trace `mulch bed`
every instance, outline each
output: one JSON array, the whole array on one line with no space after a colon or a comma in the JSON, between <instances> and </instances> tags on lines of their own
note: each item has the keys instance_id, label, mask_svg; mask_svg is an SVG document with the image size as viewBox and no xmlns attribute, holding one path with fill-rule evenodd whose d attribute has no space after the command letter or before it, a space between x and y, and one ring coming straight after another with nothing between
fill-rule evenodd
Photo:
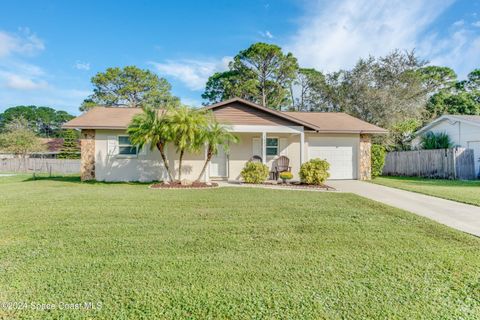
<instances>
[{"instance_id":1,"label":"mulch bed","mask_svg":"<svg viewBox=\"0 0 480 320\"><path fill-rule=\"evenodd\" d=\"M193 182L192 184L188 185L183 185L179 182L172 182L168 183L159 183L151 185L150 188L157 189L194 189L207 188L211 188L218 187L218 183L210 183L208 184L204 182Z\"/></svg>"},{"instance_id":2,"label":"mulch bed","mask_svg":"<svg viewBox=\"0 0 480 320\"><path fill-rule=\"evenodd\" d=\"M264 183L261 185L290 188L299 189L312 189L333 190L337 190L334 188L324 184L320 185L313 185L303 184L299 182L294 182L292 183Z\"/></svg>"}]
</instances>

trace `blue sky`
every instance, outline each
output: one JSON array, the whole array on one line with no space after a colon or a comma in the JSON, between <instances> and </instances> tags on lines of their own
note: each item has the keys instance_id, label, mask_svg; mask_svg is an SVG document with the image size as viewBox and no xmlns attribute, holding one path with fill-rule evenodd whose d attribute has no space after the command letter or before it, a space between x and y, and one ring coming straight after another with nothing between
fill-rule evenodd
<instances>
[{"instance_id":1,"label":"blue sky","mask_svg":"<svg viewBox=\"0 0 480 320\"><path fill-rule=\"evenodd\" d=\"M17 1L3 1L0 13L0 111L12 106L22 104L47 105L77 114L80 103L93 90L89 80L94 74L113 66L135 65L149 69L168 79L173 87L173 92L188 104L199 106L205 81L212 72L224 70L231 57L254 42L261 41L275 43L294 54L302 66L313 67L326 72L350 67L361 57L386 54L394 48L415 49L420 56L434 64L451 66L463 78L472 69L480 67L480 0L369 0L346 0L330 1L316 0L172 1Z\"/></svg>"}]
</instances>

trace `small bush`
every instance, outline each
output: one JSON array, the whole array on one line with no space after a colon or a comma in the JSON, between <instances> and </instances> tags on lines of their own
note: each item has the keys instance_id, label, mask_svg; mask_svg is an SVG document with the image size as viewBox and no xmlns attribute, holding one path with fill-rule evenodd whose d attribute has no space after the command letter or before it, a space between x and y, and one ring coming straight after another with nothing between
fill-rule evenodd
<instances>
[{"instance_id":1,"label":"small bush","mask_svg":"<svg viewBox=\"0 0 480 320\"><path fill-rule=\"evenodd\" d=\"M313 159L301 165L299 175L302 182L308 184L319 185L323 184L330 175L328 172L329 167L330 167L329 163L325 160L317 159Z\"/></svg>"},{"instance_id":2,"label":"small bush","mask_svg":"<svg viewBox=\"0 0 480 320\"><path fill-rule=\"evenodd\" d=\"M452 148L454 145L450 138L448 134L444 132L436 133L431 132L427 132L425 135L421 136L421 148L424 149L445 149Z\"/></svg>"},{"instance_id":3,"label":"small bush","mask_svg":"<svg viewBox=\"0 0 480 320\"><path fill-rule=\"evenodd\" d=\"M283 180L289 180L293 178L293 174L292 173L288 171L284 171L279 174L279 177Z\"/></svg>"},{"instance_id":4,"label":"small bush","mask_svg":"<svg viewBox=\"0 0 480 320\"><path fill-rule=\"evenodd\" d=\"M268 167L264 164L259 162L253 162L249 161L242 170L241 172L241 176L246 183L262 183L267 180L267 179L269 175L269 171Z\"/></svg>"},{"instance_id":5,"label":"small bush","mask_svg":"<svg viewBox=\"0 0 480 320\"><path fill-rule=\"evenodd\" d=\"M376 177L381 175L382 173L385 162L386 151L384 147L381 145L373 144L371 148L371 173L372 177Z\"/></svg>"}]
</instances>

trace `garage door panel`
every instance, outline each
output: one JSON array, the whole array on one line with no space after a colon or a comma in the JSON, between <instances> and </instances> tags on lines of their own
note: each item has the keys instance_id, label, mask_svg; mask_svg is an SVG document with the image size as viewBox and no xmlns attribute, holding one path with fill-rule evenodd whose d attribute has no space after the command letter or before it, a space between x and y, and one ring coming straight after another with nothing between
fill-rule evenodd
<instances>
[{"instance_id":1,"label":"garage door panel","mask_svg":"<svg viewBox=\"0 0 480 320\"><path fill-rule=\"evenodd\" d=\"M338 139L337 141L330 139L323 141L319 139L309 142L309 151L308 149L309 159L317 158L326 160L330 165L329 174L330 172L330 179L352 179L356 178L356 172L355 168L356 162L356 141L352 139Z\"/></svg>"}]
</instances>

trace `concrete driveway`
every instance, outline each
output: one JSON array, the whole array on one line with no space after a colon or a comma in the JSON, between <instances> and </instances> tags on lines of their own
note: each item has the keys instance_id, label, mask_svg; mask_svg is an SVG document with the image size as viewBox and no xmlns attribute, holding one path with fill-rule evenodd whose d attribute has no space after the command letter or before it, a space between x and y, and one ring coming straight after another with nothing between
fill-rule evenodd
<instances>
[{"instance_id":1,"label":"concrete driveway","mask_svg":"<svg viewBox=\"0 0 480 320\"><path fill-rule=\"evenodd\" d=\"M395 207L426 217L448 226L480 237L480 207L460 203L435 197L388 187L355 180L333 180L326 183L342 192L349 192Z\"/></svg>"}]
</instances>

